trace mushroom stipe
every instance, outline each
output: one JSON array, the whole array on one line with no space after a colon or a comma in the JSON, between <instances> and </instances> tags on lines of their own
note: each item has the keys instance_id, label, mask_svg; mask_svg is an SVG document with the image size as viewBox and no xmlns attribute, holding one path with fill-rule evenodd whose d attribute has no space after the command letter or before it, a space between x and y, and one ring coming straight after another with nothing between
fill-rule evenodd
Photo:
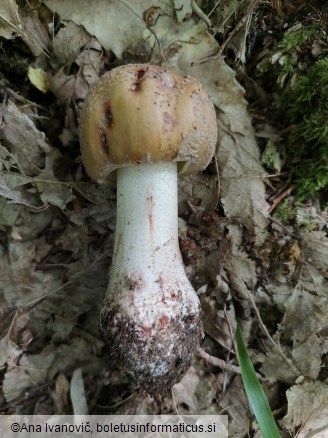
<instances>
[{"instance_id":1,"label":"mushroom stipe","mask_svg":"<svg viewBox=\"0 0 328 438\"><path fill-rule=\"evenodd\" d=\"M91 89L85 100L81 115L80 133L82 157L87 173L99 182L103 182L113 177L117 177L117 215L114 250L107 291L100 317L100 329L113 362L132 373L143 387L151 394L165 393L171 386L180 380L192 361L201 337L201 310L199 300L185 273L178 243L177 173L187 174L204 169L213 156L217 137L216 117L214 107L201 84L193 78L180 76L161 66L135 64L118 67L103 76Z\"/></svg>"}]
</instances>

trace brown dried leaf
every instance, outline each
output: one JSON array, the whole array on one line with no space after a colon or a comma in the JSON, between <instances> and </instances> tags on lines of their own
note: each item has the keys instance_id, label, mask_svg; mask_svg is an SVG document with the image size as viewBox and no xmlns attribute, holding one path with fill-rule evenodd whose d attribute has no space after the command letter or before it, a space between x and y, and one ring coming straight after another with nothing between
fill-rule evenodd
<instances>
[{"instance_id":1,"label":"brown dried leaf","mask_svg":"<svg viewBox=\"0 0 328 438\"><path fill-rule=\"evenodd\" d=\"M61 373L56 379L55 388L55 390L51 392L51 395L54 402L55 403L56 413L61 414L63 413L65 407L67 407L68 403L68 394L70 386L69 382L65 375Z\"/></svg>"},{"instance_id":2,"label":"brown dried leaf","mask_svg":"<svg viewBox=\"0 0 328 438\"><path fill-rule=\"evenodd\" d=\"M204 330L206 334L210 336L214 339L221 345L229 351L233 348L233 342L232 335L236 327L236 322L230 314L229 321L223 311L218 311L217 306L215 301L209 297L205 296L201 300L203 315L203 320ZM231 323L234 323L234 326L231 326Z\"/></svg>"},{"instance_id":3,"label":"brown dried leaf","mask_svg":"<svg viewBox=\"0 0 328 438\"><path fill-rule=\"evenodd\" d=\"M69 75L69 76L64 73L64 69L60 69L54 76L49 79L49 89L57 98L61 104L67 106L72 99L84 99L88 91L88 89L80 74L76 75Z\"/></svg>"},{"instance_id":4,"label":"brown dried leaf","mask_svg":"<svg viewBox=\"0 0 328 438\"><path fill-rule=\"evenodd\" d=\"M55 355L53 347L46 347L40 354L30 355L25 354L21 357L17 366L14 366L7 371L4 377L3 384L3 391L7 401L9 403L17 399L25 390L36 387L40 384L45 382L47 377L47 373L50 366L54 359Z\"/></svg>"},{"instance_id":5,"label":"brown dried leaf","mask_svg":"<svg viewBox=\"0 0 328 438\"><path fill-rule=\"evenodd\" d=\"M91 35L94 35L105 49L114 53L121 60L123 52L128 50L133 53L143 55L149 51L150 47L143 39L143 33L146 29L146 25L143 19L144 11L152 7L158 7L162 9L163 13L172 13L173 9L170 4L156 0L145 0L142 2L137 2L132 0L116 1L99 0L90 7L90 0L72 0L65 2L58 0L43 0L49 9L55 12L63 19L71 20L78 25L82 25ZM84 11L88 11L87 15Z\"/></svg>"},{"instance_id":6,"label":"brown dried leaf","mask_svg":"<svg viewBox=\"0 0 328 438\"><path fill-rule=\"evenodd\" d=\"M17 399L23 392L29 388L33 387L33 380L29 374L25 372L23 368L16 366L16 367L9 369L6 373L4 377L2 385L5 398L8 403L10 403Z\"/></svg>"},{"instance_id":7,"label":"brown dried leaf","mask_svg":"<svg viewBox=\"0 0 328 438\"><path fill-rule=\"evenodd\" d=\"M241 438L242 437L247 436L247 431L249 431L251 426L250 413L247 400L244 391L241 376L237 375L234 379L230 386L228 390L221 399L219 403L220 407L226 412L228 413L231 418L231 423L229 420L229 434L232 436Z\"/></svg>"},{"instance_id":8,"label":"brown dried leaf","mask_svg":"<svg viewBox=\"0 0 328 438\"><path fill-rule=\"evenodd\" d=\"M304 246L303 250L304 254L304 258L306 262L320 270L328 270L328 239L325 232L313 231L312 232L304 234L302 239Z\"/></svg>"},{"instance_id":9,"label":"brown dried leaf","mask_svg":"<svg viewBox=\"0 0 328 438\"><path fill-rule=\"evenodd\" d=\"M0 4L0 37L3 37L7 39L11 39L16 37L20 32L21 25L21 21L19 16L18 7L15 0L3 0Z\"/></svg>"},{"instance_id":10,"label":"brown dried leaf","mask_svg":"<svg viewBox=\"0 0 328 438\"><path fill-rule=\"evenodd\" d=\"M218 194L216 182L215 178L204 174L197 174L179 178L179 212L183 210L187 204L188 201L192 203L195 206L199 206L202 211L213 211L218 201ZM189 206L187 210L190 210Z\"/></svg>"},{"instance_id":11,"label":"brown dried leaf","mask_svg":"<svg viewBox=\"0 0 328 438\"><path fill-rule=\"evenodd\" d=\"M314 380L318 378L321 368L321 356L323 353L322 343L317 335L313 335L308 338L305 342L295 346L292 351L292 358L293 362L302 375L306 377Z\"/></svg>"},{"instance_id":12,"label":"brown dried leaf","mask_svg":"<svg viewBox=\"0 0 328 438\"><path fill-rule=\"evenodd\" d=\"M15 240L31 240L36 238L43 233L49 225L53 219L53 212L49 209L38 211L36 215L35 213L22 208L20 214L20 219L17 225L12 228L12 238Z\"/></svg>"},{"instance_id":13,"label":"brown dried leaf","mask_svg":"<svg viewBox=\"0 0 328 438\"><path fill-rule=\"evenodd\" d=\"M44 26L39 19L38 15L32 8L29 10L25 10L21 7L19 11L21 16L22 26L23 29L21 38L29 48L34 56L37 57L43 54L49 53L51 49L52 44L47 30Z\"/></svg>"},{"instance_id":14,"label":"brown dried leaf","mask_svg":"<svg viewBox=\"0 0 328 438\"><path fill-rule=\"evenodd\" d=\"M184 404L188 406L190 410L189 413L195 413L205 409L211 406L216 392L216 386L214 381L208 376L202 376L197 372L197 368L191 366L180 382L174 386L172 390L177 404L180 405ZM181 408L177 409L181 412Z\"/></svg>"},{"instance_id":15,"label":"brown dried leaf","mask_svg":"<svg viewBox=\"0 0 328 438\"><path fill-rule=\"evenodd\" d=\"M229 274L230 284L233 289L241 295L244 299L249 299L250 291L254 288L257 281L256 270L256 266L254 261L249 258L245 251L238 246L232 243L230 252L226 255L224 263L225 268Z\"/></svg>"},{"instance_id":16,"label":"brown dried leaf","mask_svg":"<svg viewBox=\"0 0 328 438\"><path fill-rule=\"evenodd\" d=\"M287 390L288 412L283 421L284 426L294 433L296 427L301 426L301 427L297 434L298 438L312 437L328 438L328 387L327 383L316 381L318 382L306 382L300 385L296 385Z\"/></svg>"},{"instance_id":17,"label":"brown dried leaf","mask_svg":"<svg viewBox=\"0 0 328 438\"><path fill-rule=\"evenodd\" d=\"M48 34L39 21L38 16L32 8L28 11L21 7L19 8L15 0L3 0L0 4L0 36L9 39L20 37L30 49L34 56L38 56L46 52L50 45L50 40Z\"/></svg>"},{"instance_id":18,"label":"brown dried leaf","mask_svg":"<svg viewBox=\"0 0 328 438\"><path fill-rule=\"evenodd\" d=\"M8 246L8 256L2 253L0 268L0 282L3 287L3 297L8 306L16 307L21 306L26 306L35 299L39 299L48 292L50 287L54 289L62 283L55 269L50 272L35 271L33 268L33 262L36 252L38 240L33 241L21 242L11 241Z\"/></svg>"},{"instance_id":19,"label":"brown dried leaf","mask_svg":"<svg viewBox=\"0 0 328 438\"><path fill-rule=\"evenodd\" d=\"M15 155L21 169L27 174L31 176L37 175L44 164L44 156L51 151L51 148L46 141L45 134L37 129L33 121L28 114L18 107L14 102L9 100L4 112L3 123L0 129L0 139L11 154Z\"/></svg>"},{"instance_id":20,"label":"brown dried leaf","mask_svg":"<svg viewBox=\"0 0 328 438\"><path fill-rule=\"evenodd\" d=\"M269 381L280 381L290 385L294 383L298 376L282 355L277 348L272 347L269 353L264 357L263 362L261 369L262 372ZM282 345L281 348L284 352L288 354L284 349Z\"/></svg>"},{"instance_id":21,"label":"brown dried leaf","mask_svg":"<svg viewBox=\"0 0 328 438\"><path fill-rule=\"evenodd\" d=\"M0 173L0 196L1 196L17 204L21 204L33 208L38 208L42 207L42 204L37 196L23 189L25 188L10 189L7 185L4 177ZM1 217L0 220L1 222Z\"/></svg>"},{"instance_id":22,"label":"brown dried leaf","mask_svg":"<svg viewBox=\"0 0 328 438\"><path fill-rule=\"evenodd\" d=\"M105 64L105 58L102 47L95 38L93 38L89 43L85 45L84 49L76 59L75 61L80 67L80 75L89 86L99 79L100 74L103 72ZM81 99L81 92L80 97Z\"/></svg>"},{"instance_id":23,"label":"brown dried leaf","mask_svg":"<svg viewBox=\"0 0 328 438\"><path fill-rule=\"evenodd\" d=\"M192 7L192 1L190 0L174 0L174 3L176 15L178 23L181 23L186 20L190 18L193 12Z\"/></svg>"},{"instance_id":24,"label":"brown dried leaf","mask_svg":"<svg viewBox=\"0 0 328 438\"><path fill-rule=\"evenodd\" d=\"M0 341L0 369L6 364L10 366L14 365L16 361L23 352L23 349L19 348L10 338L7 334Z\"/></svg>"},{"instance_id":25,"label":"brown dried leaf","mask_svg":"<svg viewBox=\"0 0 328 438\"><path fill-rule=\"evenodd\" d=\"M59 63L63 65L68 61L74 60L80 49L91 37L85 30L82 26L78 26L72 21L68 21L66 22L62 22L63 27L61 28L55 36L53 43L53 47L54 53Z\"/></svg>"},{"instance_id":26,"label":"brown dried leaf","mask_svg":"<svg viewBox=\"0 0 328 438\"><path fill-rule=\"evenodd\" d=\"M69 344L62 344L56 348L56 357L48 370L48 376L51 380L59 373L65 373L77 366L83 366L84 371L98 374L103 371L103 367L104 365L102 357L97 357L96 354L99 354L99 351L95 352L93 350L94 346L88 341L82 338L77 337L73 337L69 340Z\"/></svg>"},{"instance_id":27,"label":"brown dried leaf","mask_svg":"<svg viewBox=\"0 0 328 438\"><path fill-rule=\"evenodd\" d=\"M323 295L317 295L314 291L308 290L310 291L304 290L300 285L292 290L289 298L285 303L286 312L283 319L284 328L283 332L285 337L292 340L297 344L304 342L306 342L311 335L318 333L327 325L328 319L328 301L327 292ZM328 286L326 282L326 292Z\"/></svg>"},{"instance_id":28,"label":"brown dried leaf","mask_svg":"<svg viewBox=\"0 0 328 438\"><path fill-rule=\"evenodd\" d=\"M59 181L55 176L51 170L44 169L39 175L37 180L36 185L40 193L40 197L44 204L50 204L58 207L62 210L65 209L67 204L71 202L74 198L70 184Z\"/></svg>"}]
</instances>

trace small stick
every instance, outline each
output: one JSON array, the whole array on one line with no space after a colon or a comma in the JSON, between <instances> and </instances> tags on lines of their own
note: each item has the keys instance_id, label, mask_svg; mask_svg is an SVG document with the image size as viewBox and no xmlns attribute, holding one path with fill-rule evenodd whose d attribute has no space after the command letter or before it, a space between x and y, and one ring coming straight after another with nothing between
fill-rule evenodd
<instances>
[{"instance_id":1,"label":"small stick","mask_svg":"<svg viewBox=\"0 0 328 438\"><path fill-rule=\"evenodd\" d=\"M288 189L283 192L273 200L273 202L269 209L268 213L271 214L272 212L282 200L286 197L293 191L294 187L295 186L290 186Z\"/></svg>"},{"instance_id":2,"label":"small stick","mask_svg":"<svg viewBox=\"0 0 328 438\"><path fill-rule=\"evenodd\" d=\"M196 354L199 357L203 359L207 362L215 366L224 370L225 369L234 372L238 374L241 374L241 369L237 366L230 364L229 364L223 360L209 354L203 349L202 348L198 348Z\"/></svg>"},{"instance_id":3,"label":"small stick","mask_svg":"<svg viewBox=\"0 0 328 438\"><path fill-rule=\"evenodd\" d=\"M208 27L212 26L211 25L211 22L207 15L200 9L195 0L194 0L191 2L191 6L193 11L201 20L205 22Z\"/></svg>"},{"instance_id":4,"label":"small stick","mask_svg":"<svg viewBox=\"0 0 328 438\"><path fill-rule=\"evenodd\" d=\"M231 371L238 374L242 374L240 367L230 364L229 364L223 360L213 356L209 354L203 349L202 348L198 348L196 354L199 357L203 359L207 362L223 370L226 370ZM259 380L263 380L263 378L260 374L256 373L256 375Z\"/></svg>"},{"instance_id":5,"label":"small stick","mask_svg":"<svg viewBox=\"0 0 328 438\"><path fill-rule=\"evenodd\" d=\"M293 174L293 170L291 170L288 175L288 177L284 184L280 188L274 195L270 196L269 201L272 202L282 193L290 186L292 179ZM283 174L278 174L275 176L280 176L284 174L282 173Z\"/></svg>"},{"instance_id":6,"label":"small stick","mask_svg":"<svg viewBox=\"0 0 328 438\"><path fill-rule=\"evenodd\" d=\"M247 10L245 14L237 24L233 30L229 33L226 39L220 47L218 51L214 54L207 57L202 58L193 62L192 61L192 65L198 65L210 60L213 60L219 58L222 54L231 40L244 24L246 21L248 17L252 12L258 2L258 0L254 0L251 4Z\"/></svg>"},{"instance_id":7,"label":"small stick","mask_svg":"<svg viewBox=\"0 0 328 438\"><path fill-rule=\"evenodd\" d=\"M3 96L2 105L1 103L0 112L0 126L2 125L4 113L5 113L5 108L7 100L7 92L5 89Z\"/></svg>"}]
</instances>

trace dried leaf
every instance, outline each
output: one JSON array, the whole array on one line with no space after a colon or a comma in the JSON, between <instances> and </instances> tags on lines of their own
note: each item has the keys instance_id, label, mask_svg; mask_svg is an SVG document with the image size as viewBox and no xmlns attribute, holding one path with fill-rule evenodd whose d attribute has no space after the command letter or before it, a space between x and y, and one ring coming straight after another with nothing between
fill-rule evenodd
<instances>
[{"instance_id":1,"label":"dried leaf","mask_svg":"<svg viewBox=\"0 0 328 438\"><path fill-rule=\"evenodd\" d=\"M0 282L3 287L3 296L8 306L14 307L25 306L37 299L39 299L49 291L49 288L57 288L61 283L61 279L56 276L56 271L47 272L37 271L33 268L33 260L35 256L38 240L34 241L20 242L11 241L8 247L8 256L2 253L0 268Z\"/></svg>"},{"instance_id":2,"label":"dried leaf","mask_svg":"<svg viewBox=\"0 0 328 438\"><path fill-rule=\"evenodd\" d=\"M314 266L318 269L327 270L328 268L328 239L325 232L313 231L303 235L304 250L304 258L307 263Z\"/></svg>"},{"instance_id":3,"label":"dried leaf","mask_svg":"<svg viewBox=\"0 0 328 438\"><path fill-rule=\"evenodd\" d=\"M231 313L228 320L223 311L219 311L217 310L215 301L210 299L210 297L204 297L201 301L202 305L203 315L203 321L204 329L205 333L212 337L217 342L229 351L233 348L233 342L232 335L236 327L236 321ZM233 326L230 324L233 323Z\"/></svg>"},{"instance_id":4,"label":"dried leaf","mask_svg":"<svg viewBox=\"0 0 328 438\"><path fill-rule=\"evenodd\" d=\"M84 339L77 337L70 338L69 344L62 344L56 348L56 357L48 371L48 377L52 379L59 373L64 373L71 369L78 364L83 365L83 371L99 374L103 369L103 358L96 356L93 351L94 346Z\"/></svg>"},{"instance_id":5,"label":"dried leaf","mask_svg":"<svg viewBox=\"0 0 328 438\"><path fill-rule=\"evenodd\" d=\"M52 398L55 404L56 408L56 413L62 414L64 410L65 406L66 408L68 404L68 394L70 386L69 382L65 375L60 373L56 379L55 388L55 390L51 392Z\"/></svg>"},{"instance_id":6,"label":"dried leaf","mask_svg":"<svg viewBox=\"0 0 328 438\"><path fill-rule=\"evenodd\" d=\"M85 83L89 85L89 86L99 79L100 74L103 72L105 64L105 57L101 46L98 41L93 38L88 44L86 44L83 50L80 54L75 60L76 64L80 66L80 74L83 78ZM82 94L81 89L78 98L85 97ZM75 87L75 92L77 95L77 87Z\"/></svg>"},{"instance_id":7,"label":"dried leaf","mask_svg":"<svg viewBox=\"0 0 328 438\"><path fill-rule=\"evenodd\" d=\"M272 347L271 350L264 359L261 369L262 372L269 381L280 381L290 385L294 383L298 376L282 355L277 349ZM289 352L284 351L285 354Z\"/></svg>"},{"instance_id":8,"label":"dried leaf","mask_svg":"<svg viewBox=\"0 0 328 438\"><path fill-rule=\"evenodd\" d=\"M55 354L52 347L46 347L40 354L30 355L23 354L17 366L14 366L7 371L4 377L3 384L3 391L7 401L9 403L15 400L25 391L45 382L46 380L49 367L54 360Z\"/></svg>"},{"instance_id":9,"label":"dried leaf","mask_svg":"<svg viewBox=\"0 0 328 438\"><path fill-rule=\"evenodd\" d=\"M16 363L15 362L23 352L23 349L19 348L10 338L7 334L0 341L0 369L6 364L10 365L8 366L12 366Z\"/></svg>"},{"instance_id":10,"label":"dried leaf","mask_svg":"<svg viewBox=\"0 0 328 438\"><path fill-rule=\"evenodd\" d=\"M295 346L292 351L292 360L295 365L297 369L299 369L301 374L306 377L314 380L318 378L321 368L321 355L323 351L321 342L318 336L314 335L308 338L305 342Z\"/></svg>"},{"instance_id":11,"label":"dried leaf","mask_svg":"<svg viewBox=\"0 0 328 438\"><path fill-rule=\"evenodd\" d=\"M206 408L211 405L215 392L215 384L207 377L198 375L197 368L191 367L180 382L173 387L174 396L177 403L182 405L183 404L187 405L190 409L191 413L195 413Z\"/></svg>"},{"instance_id":12,"label":"dried leaf","mask_svg":"<svg viewBox=\"0 0 328 438\"><path fill-rule=\"evenodd\" d=\"M20 212L18 225L12 228L12 233L16 234L15 240L32 240L36 238L43 233L43 237L46 228L47 228L53 219L53 212L49 209L40 211L39 210L32 212L22 208ZM7 208L11 205L7 206Z\"/></svg>"},{"instance_id":13,"label":"dried leaf","mask_svg":"<svg viewBox=\"0 0 328 438\"><path fill-rule=\"evenodd\" d=\"M240 437L240 438L245 436L246 431L249 431L251 426L250 413L247 400L244 391L241 376L236 376L233 381L229 388L220 401L219 404L222 409L230 415L232 419L231 422L229 420L229 434L232 436Z\"/></svg>"},{"instance_id":14,"label":"dried leaf","mask_svg":"<svg viewBox=\"0 0 328 438\"><path fill-rule=\"evenodd\" d=\"M193 12L192 7L192 1L190 0L174 0L174 3L176 15L178 23L181 23L186 20L190 18Z\"/></svg>"},{"instance_id":15,"label":"dried leaf","mask_svg":"<svg viewBox=\"0 0 328 438\"><path fill-rule=\"evenodd\" d=\"M190 201L193 205L198 206L204 211L213 211L218 201L218 193L217 186L215 178L209 176L204 174L197 174L179 178L179 208L182 208L182 205Z\"/></svg>"},{"instance_id":16,"label":"dried leaf","mask_svg":"<svg viewBox=\"0 0 328 438\"><path fill-rule=\"evenodd\" d=\"M31 82L36 88L44 93L48 91L49 81L48 77L42 68L34 68L31 66L29 66L28 73L28 77Z\"/></svg>"},{"instance_id":17,"label":"dried leaf","mask_svg":"<svg viewBox=\"0 0 328 438\"><path fill-rule=\"evenodd\" d=\"M66 64L66 62L74 60L79 51L79 49L87 43L91 37L85 30L82 26L78 26L72 21L62 22L63 26L58 32L55 36L53 43L53 47L54 53L57 59L60 64Z\"/></svg>"},{"instance_id":18,"label":"dried leaf","mask_svg":"<svg viewBox=\"0 0 328 438\"><path fill-rule=\"evenodd\" d=\"M33 387L33 381L31 377L25 370L17 366L7 371L4 377L2 385L5 398L8 404L17 399L26 390Z\"/></svg>"},{"instance_id":19,"label":"dried leaf","mask_svg":"<svg viewBox=\"0 0 328 438\"><path fill-rule=\"evenodd\" d=\"M249 299L250 292L255 286L257 280L256 273L256 267L254 261L249 258L245 251L236 245L232 243L230 253L226 254L224 265L230 277L230 281L231 287L243 297Z\"/></svg>"},{"instance_id":20,"label":"dried leaf","mask_svg":"<svg viewBox=\"0 0 328 438\"><path fill-rule=\"evenodd\" d=\"M52 47L52 42L49 36L48 30L39 19L38 15L32 7L28 10L21 7L19 11L20 13L22 24L22 33L21 38L29 48L33 55L36 57L47 54L51 51Z\"/></svg>"},{"instance_id":21,"label":"dried leaf","mask_svg":"<svg viewBox=\"0 0 328 438\"><path fill-rule=\"evenodd\" d=\"M42 201L46 204L50 204L58 207L62 210L66 209L66 205L74 199L73 193L69 183L65 183L60 181L56 178L51 170L44 169L39 175L36 185L40 193L40 197Z\"/></svg>"},{"instance_id":22,"label":"dried leaf","mask_svg":"<svg viewBox=\"0 0 328 438\"><path fill-rule=\"evenodd\" d=\"M11 190L7 185L4 177L0 175L0 196L1 196L17 204L22 204L32 208L38 208L42 207L42 204L37 196L27 192L24 188ZM1 221L1 215L0 217L0 223Z\"/></svg>"},{"instance_id":23,"label":"dried leaf","mask_svg":"<svg viewBox=\"0 0 328 438\"><path fill-rule=\"evenodd\" d=\"M306 382L300 385L295 385L286 392L288 404L288 411L283 420L284 426L294 433L295 428L299 426L301 427L297 434L299 438L311 437L309 436L324 438L328 437L328 386L326 383L317 381L318 382Z\"/></svg>"},{"instance_id":24,"label":"dried leaf","mask_svg":"<svg viewBox=\"0 0 328 438\"><path fill-rule=\"evenodd\" d=\"M21 209L19 205L13 204L9 204L9 202L4 198L0 197L0 227L2 230L4 226L14 226L18 217L19 217Z\"/></svg>"},{"instance_id":25,"label":"dried leaf","mask_svg":"<svg viewBox=\"0 0 328 438\"><path fill-rule=\"evenodd\" d=\"M57 13L62 19L71 20L77 25L81 25L92 35L94 35L105 49L114 53L118 59L122 59L123 52L128 50L135 54L139 53L143 55L149 51L148 43L145 43L142 38L146 27L143 17L144 12L151 7L160 7L164 13L171 13L173 8L168 4L159 1L149 0L145 0L142 2L136 2L132 0L126 0L123 2L117 0L109 2L106 0L98 0L91 9L89 0L72 0L68 2L64 2L59 0L44 0L44 2L52 11ZM88 11L87 15L84 11Z\"/></svg>"},{"instance_id":26,"label":"dried leaf","mask_svg":"<svg viewBox=\"0 0 328 438\"><path fill-rule=\"evenodd\" d=\"M325 295L316 295L313 291L309 291L302 289L301 284L298 287L291 291L291 294L289 298L285 303L286 312L284 316L284 336L288 339L292 339L297 344L304 342L312 335L318 333L327 325L328 319L328 297L325 291ZM327 292L327 282L326 284L326 290Z\"/></svg>"},{"instance_id":27,"label":"dried leaf","mask_svg":"<svg viewBox=\"0 0 328 438\"><path fill-rule=\"evenodd\" d=\"M3 142L3 146L7 147L11 154L14 154L21 168L27 174L32 176L38 174L40 170L44 165L44 155L50 152L51 148L47 143L45 138L45 134L37 129L32 119L22 110L16 106L14 102L9 101L5 109L4 116L4 121L0 129L0 138Z\"/></svg>"},{"instance_id":28,"label":"dried leaf","mask_svg":"<svg viewBox=\"0 0 328 438\"><path fill-rule=\"evenodd\" d=\"M57 98L63 105L67 106L72 99L84 99L87 93L88 89L86 84L82 79L81 75L67 75L64 73L64 69L60 69L55 75L50 78L49 83L49 89Z\"/></svg>"},{"instance_id":29,"label":"dried leaf","mask_svg":"<svg viewBox=\"0 0 328 438\"><path fill-rule=\"evenodd\" d=\"M15 0L3 0L0 4L0 37L3 37L7 39L11 39L16 37L20 32L21 25L21 21L19 16L18 7Z\"/></svg>"}]
</instances>

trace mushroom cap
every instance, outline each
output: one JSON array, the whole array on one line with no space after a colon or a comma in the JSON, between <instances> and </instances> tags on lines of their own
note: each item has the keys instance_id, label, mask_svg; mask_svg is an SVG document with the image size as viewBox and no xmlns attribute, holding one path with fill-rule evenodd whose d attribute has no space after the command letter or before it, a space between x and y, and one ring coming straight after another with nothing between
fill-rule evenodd
<instances>
[{"instance_id":1,"label":"mushroom cap","mask_svg":"<svg viewBox=\"0 0 328 438\"><path fill-rule=\"evenodd\" d=\"M85 100L81 114L80 125L80 140L83 163L89 176L97 180L106 180L111 172L121 167L144 163L177 161L180 173L189 174L204 169L209 163L214 153L217 137L217 127L214 107L203 87L198 80L187 76L182 77L164 67L146 64L131 64L115 68L101 77L91 88Z\"/></svg>"}]
</instances>

